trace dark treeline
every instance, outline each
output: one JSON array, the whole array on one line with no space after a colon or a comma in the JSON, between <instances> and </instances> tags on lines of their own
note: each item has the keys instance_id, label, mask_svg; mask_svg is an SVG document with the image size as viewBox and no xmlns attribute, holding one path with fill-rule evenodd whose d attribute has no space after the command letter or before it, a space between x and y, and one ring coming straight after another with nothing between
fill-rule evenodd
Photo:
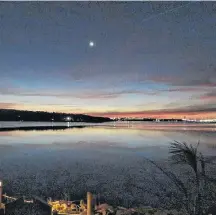
<instances>
[{"instance_id":1,"label":"dark treeline","mask_svg":"<svg viewBox=\"0 0 216 215\"><path fill-rule=\"evenodd\" d=\"M0 109L0 121L34 121L47 122L51 121L56 122L63 122L67 121L76 122L93 122L95 123L111 121L111 119L109 118L101 117L97 117L81 114L73 114L59 113L53 112L33 111L15 110L9 109Z\"/></svg>"}]
</instances>

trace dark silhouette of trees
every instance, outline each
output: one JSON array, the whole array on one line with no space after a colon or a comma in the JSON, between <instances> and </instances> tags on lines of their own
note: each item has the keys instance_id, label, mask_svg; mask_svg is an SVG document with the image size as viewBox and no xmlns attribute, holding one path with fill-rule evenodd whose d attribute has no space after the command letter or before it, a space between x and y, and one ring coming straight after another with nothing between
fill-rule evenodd
<instances>
[{"instance_id":1,"label":"dark silhouette of trees","mask_svg":"<svg viewBox=\"0 0 216 215\"><path fill-rule=\"evenodd\" d=\"M76 122L93 122L95 123L111 121L111 119L109 118L101 117L97 117L81 114L73 114L59 113L53 112L33 111L16 110L8 109L1 109L0 112L0 121L28 121L53 122L63 122L67 121Z\"/></svg>"}]
</instances>

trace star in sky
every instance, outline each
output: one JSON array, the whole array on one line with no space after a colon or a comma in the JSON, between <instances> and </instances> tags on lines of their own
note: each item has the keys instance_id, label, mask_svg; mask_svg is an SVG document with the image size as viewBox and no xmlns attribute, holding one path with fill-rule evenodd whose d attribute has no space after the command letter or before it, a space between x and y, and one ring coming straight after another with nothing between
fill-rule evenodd
<instances>
[{"instance_id":1,"label":"star in sky","mask_svg":"<svg viewBox=\"0 0 216 215\"><path fill-rule=\"evenodd\" d=\"M91 41L89 41L89 47L94 47L95 46L95 42Z\"/></svg>"}]
</instances>

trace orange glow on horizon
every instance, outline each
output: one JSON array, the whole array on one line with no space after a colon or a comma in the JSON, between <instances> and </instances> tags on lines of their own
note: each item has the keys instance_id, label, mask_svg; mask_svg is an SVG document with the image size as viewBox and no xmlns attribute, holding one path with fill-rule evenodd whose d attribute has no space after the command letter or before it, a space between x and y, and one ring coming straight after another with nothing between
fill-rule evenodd
<instances>
[{"instance_id":1,"label":"orange glow on horizon","mask_svg":"<svg viewBox=\"0 0 216 215\"><path fill-rule=\"evenodd\" d=\"M210 111L190 111L174 109L170 110L145 110L141 111L135 110L128 111L127 109L119 111L112 111L112 109L104 110L101 108L95 109L97 108L82 108L84 109L69 108L65 106L60 106L38 105L28 105L15 104L8 106L4 106L0 105L0 108L9 109L23 110L30 111L39 111L54 112L72 114L83 114L95 116L108 117L112 118L115 117L124 117L145 118L159 118L157 119L166 118L172 118L177 119L175 118L181 119L185 117L185 118L196 119L207 119L216 118L216 112Z\"/></svg>"},{"instance_id":2,"label":"orange glow on horizon","mask_svg":"<svg viewBox=\"0 0 216 215\"><path fill-rule=\"evenodd\" d=\"M146 110L145 113L133 112L128 113L128 112L110 113L109 112L101 114L99 113L89 113L90 115L97 116L112 117L110 118L117 117L124 117L131 118L129 117L136 118L149 118L168 119L172 119L170 118L177 119L189 118L194 119L201 119L206 118L204 119L211 118L216 118L216 113L214 112L208 112L204 113L196 112L184 112L174 113L170 112L170 113L159 112L155 113L154 111L149 111L149 113L146 113Z\"/></svg>"}]
</instances>

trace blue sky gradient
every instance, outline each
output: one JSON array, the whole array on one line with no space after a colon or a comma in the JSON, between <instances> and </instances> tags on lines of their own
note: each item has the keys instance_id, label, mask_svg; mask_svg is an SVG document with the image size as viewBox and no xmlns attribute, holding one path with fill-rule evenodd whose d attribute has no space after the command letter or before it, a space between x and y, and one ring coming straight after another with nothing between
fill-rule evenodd
<instances>
[{"instance_id":1,"label":"blue sky gradient","mask_svg":"<svg viewBox=\"0 0 216 215\"><path fill-rule=\"evenodd\" d=\"M82 113L106 116L166 117L216 118L216 45L215 41L216 33L216 3L212 2L77 2L0 2L0 10L0 108L10 108L30 110L58 111L72 113ZM94 41L96 45L89 48L89 41Z\"/></svg>"}]
</instances>

